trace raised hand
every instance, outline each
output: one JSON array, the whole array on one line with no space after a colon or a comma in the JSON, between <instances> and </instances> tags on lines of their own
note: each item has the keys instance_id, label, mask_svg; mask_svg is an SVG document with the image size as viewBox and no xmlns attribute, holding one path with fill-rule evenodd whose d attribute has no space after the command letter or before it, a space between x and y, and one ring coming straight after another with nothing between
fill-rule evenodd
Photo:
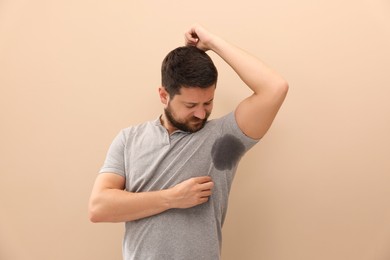
<instances>
[{"instance_id":1,"label":"raised hand","mask_svg":"<svg viewBox=\"0 0 390 260\"><path fill-rule=\"evenodd\" d=\"M189 30L185 32L185 44L188 45L195 46L200 49L204 51L206 51L212 49L211 44L212 46L213 37L217 37L206 30L206 29L201 26L197 24L194 24Z\"/></svg>"}]
</instances>

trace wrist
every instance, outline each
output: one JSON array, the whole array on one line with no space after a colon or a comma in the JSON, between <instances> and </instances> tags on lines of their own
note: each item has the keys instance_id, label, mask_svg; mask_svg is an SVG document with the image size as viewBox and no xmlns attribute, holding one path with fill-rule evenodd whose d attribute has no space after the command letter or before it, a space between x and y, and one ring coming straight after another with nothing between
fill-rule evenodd
<instances>
[{"instance_id":1,"label":"wrist","mask_svg":"<svg viewBox=\"0 0 390 260\"><path fill-rule=\"evenodd\" d=\"M211 38L210 39L208 45L210 50L211 50L217 54L219 54L221 50L226 42L223 38L221 38L218 36L215 35Z\"/></svg>"},{"instance_id":2,"label":"wrist","mask_svg":"<svg viewBox=\"0 0 390 260\"><path fill-rule=\"evenodd\" d=\"M175 208L174 197L174 192L172 188L170 188L161 191L162 202L164 206L167 210L170 209Z\"/></svg>"}]
</instances>

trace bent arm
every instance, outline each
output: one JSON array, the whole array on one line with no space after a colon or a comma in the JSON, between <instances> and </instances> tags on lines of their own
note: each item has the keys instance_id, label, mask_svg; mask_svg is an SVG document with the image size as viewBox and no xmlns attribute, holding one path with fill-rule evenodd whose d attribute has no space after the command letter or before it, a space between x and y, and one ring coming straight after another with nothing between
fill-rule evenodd
<instances>
[{"instance_id":1,"label":"bent arm","mask_svg":"<svg viewBox=\"0 0 390 260\"><path fill-rule=\"evenodd\" d=\"M89 205L89 214L91 222L118 222L129 221L157 214L169 209L169 203L167 197L166 191L151 192L145 193L132 193L124 190L125 182L125 178L116 174L110 173L103 173L98 176L95 182L91 195Z\"/></svg>"},{"instance_id":2,"label":"bent arm","mask_svg":"<svg viewBox=\"0 0 390 260\"><path fill-rule=\"evenodd\" d=\"M125 178L113 173L102 173L97 178L94 185L89 202L89 217L92 222L120 222L131 221L155 215L172 208L186 208L195 206L207 202L210 195L213 184L208 176L193 178L183 182L169 189L157 191L135 193L124 190L125 184Z\"/></svg>"},{"instance_id":3,"label":"bent arm","mask_svg":"<svg viewBox=\"0 0 390 260\"><path fill-rule=\"evenodd\" d=\"M229 64L242 80L253 92L253 94L241 102L236 109L235 113L237 122L240 128L246 135L255 139L260 139L267 132L284 100L288 90L288 83L277 73L267 66L261 61L255 57L236 47L217 36L210 33L200 26L196 25L186 33L186 43L190 45L194 45L206 51L211 50L217 54L228 64Z\"/></svg>"}]
</instances>

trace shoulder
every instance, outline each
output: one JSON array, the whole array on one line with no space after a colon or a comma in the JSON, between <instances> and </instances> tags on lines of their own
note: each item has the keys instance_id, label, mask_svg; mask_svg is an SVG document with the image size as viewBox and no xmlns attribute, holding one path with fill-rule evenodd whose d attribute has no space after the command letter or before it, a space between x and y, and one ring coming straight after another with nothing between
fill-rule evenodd
<instances>
[{"instance_id":1,"label":"shoulder","mask_svg":"<svg viewBox=\"0 0 390 260\"><path fill-rule=\"evenodd\" d=\"M150 120L152 121L148 121L130 126L127 127L120 130L120 134L122 134L126 139L132 136L142 134L149 133L155 131L159 128L159 124L158 124L157 120Z\"/></svg>"},{"instance_id":2,"label":"shoulder","mask_svg":"<svg viewBox=\"0 0 390 260\"><path fill-rule=\"evenodd\" d=\"M254 140L258 140L259 139L254 139L250 137L245 135L243 131L240 128L237 122L235 111L233 111L221 117L214 119L210 120L207 125L211 129L215 128L219 129L224 132L229 132L232 134L240 136L244 136L250 139Z\"/></svg>"},{"instance_id":3,"label":"shoulder","mask_svg":"<svg viewBox=\"0 0 390 260\"><path fill-rule=\"evenodd\" d=\"M240 128L238 125L234 111L231 112L219 118L214 119L209 121L206 125L204 130L210 133L216 133L218 137L225 136L233 136L244 142L249 144L252 145L256 144L259 140L260 139L254 139L244 134L244 133Z\"/></svg>"},{"instance_id":4,"label":"shoulder","mask_svg":"<svg viewBox=\"0 0 390 260\"><path fill-rule=\"evenodd\" d=\"M216 129L221 128L225 125L234 123L234 112L230 112L230 113L224 115L218 118L215 118L210 120L206 123L205 128L212 129Z\"/></svg>"}]
</instances>

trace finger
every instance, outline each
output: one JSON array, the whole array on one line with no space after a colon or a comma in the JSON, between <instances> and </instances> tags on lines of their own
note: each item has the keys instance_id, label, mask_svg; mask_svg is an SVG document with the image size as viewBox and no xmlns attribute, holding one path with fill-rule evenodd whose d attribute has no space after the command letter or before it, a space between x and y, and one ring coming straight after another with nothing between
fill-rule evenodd
<instances>
[{"instance_id":1,"label":"finger","mask_svg":"<svg viewBox=\"0 0 390 260\"><path fill-rule=\"evenodd\" d=\"M211 190L206 190L208 191L203 191L200 193L200 197L202 197L202 198L211 196L212 194Z\"/></svg>"},{"instance_id":2,"label":"finger","mask_svg":"<svg viewBox=\"0 0 390 260\"><path fill-rule=\"evenodd\" d=\"M202 204L208 201L209 199L209 197L203 197L205 198L201 198L197 201L199 202L198 205L201 204Z\"/></svg>"},{"instance_id":3,"label":"finger","mask_svg":"<svg viewBox=\"0 0 390 260\"><path fill-rule=\"evenodd\" d=\"M201 184L211 182L212 180L210 176L201 176L199 177L195 177L194 179L196 182L197 183Z\"/></svg>"},{"instance_id":4,"label":"finger","mask_svg":"<svg viewBox=\"0 0 390 260\"><path fill-rule=\"evenodd\" d=\"M185 39L185 44L187 45L196 46L198 42L193 40L187 39Z\"/></svg>"},{"instance_id":5,"label":"finger","mask_svg":"<svg viewBox=\"0 0 390 260\"><path fill-rule=\"evenodd\" d=\"M187 43L195 45L193 44L196 44L199 40L199 39L194 29L192 27L190 30L185 33L185 38Z\"/></svg>"},{"instance_id":6,"label":"finger","mask_svg":"<svg viewBox=\"0 0 390 260\"><path fill-rule=\"evenodd\" d=\"M197 42L186 40L185 43L186 45L191 46L196 46L197 44Z\"/></svg>"},{"instance_id":7,"label":"finger","mask_svg":"<svg viewBox=\"0 0 390 260\"><path fill-rule=\"evenodd\" d=\"M191 30L190 30L185 33L185 37L190 40L193 40L194 41L198 38L195 32Z\"/></svg>"},{"instance_id":8,"label":"finger","mask_svg":"<svg viewBox=\"0 0 390 260\"><path fill-rule=\"evenodd\" d=\"M200 184L200 190L204 191L208 190L212 190L214 186L214 184L211 180L210 182L208 182Z\"/></svg>"}]
</instances>

